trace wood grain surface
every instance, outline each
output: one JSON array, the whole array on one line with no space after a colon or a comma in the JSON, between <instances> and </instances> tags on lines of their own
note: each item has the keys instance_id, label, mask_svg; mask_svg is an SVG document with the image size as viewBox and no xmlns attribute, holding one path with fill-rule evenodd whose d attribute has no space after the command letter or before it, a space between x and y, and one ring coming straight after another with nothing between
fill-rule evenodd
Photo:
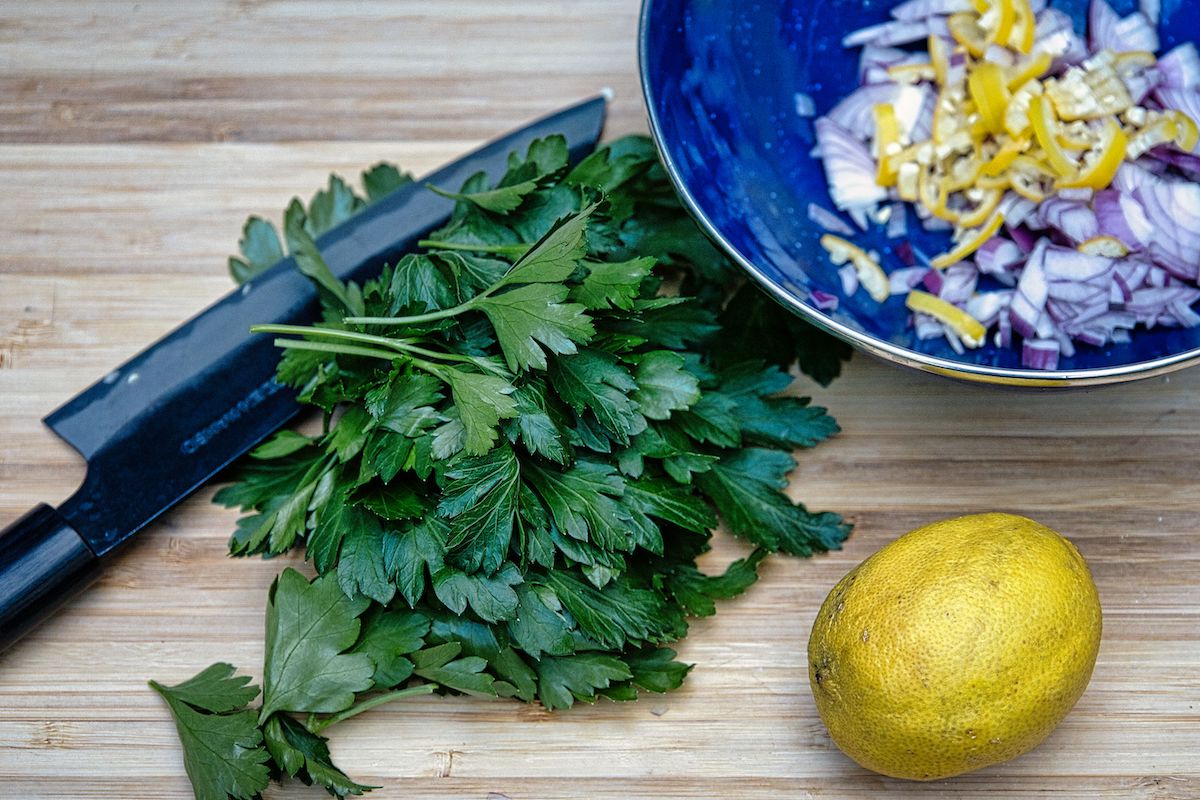
<instances>
[{"instance_id":1,"label":"wood grain surface","mask_svg":"<svg viewBox=\"0 0 1200 800\"><path fill-rule=\"evenodd\" d=\"M697 666L683 691L624 705L606 703L554 715L515 702L424 698L365 715L336 729L332 744L340 764L384 798L905 798L1200 798L1200 488L1200 370L1123 388L1047 395L1004 393L954 385L858 359L829 391L805 385L840 418L845 435L805 456L792 487L797 498L850 515L858 529L844 551L808 561L775 559L754 591L695 628L682 653ZM616 90L610 134L643 129L635 60L636 0L126 1L40 0L0 4L0 525L39 501L62 501L83 475L77 456L40 425L38 418L229 288L223 265L247 213L276 214L294 193L311 193L331 169L350 174L382 157L424 171L494 134L609 85ZM987 509L1026 513L1072 536L1094 569L1105 611L1105 635L1093 682L1072 714L1041 748L1008 764L938 784L907 784L866 773L834 749L814 711L803 658L808 628L824 594L852 565L913 526L950 515ZM212 505L205 490L141 536L82 600L0 659L0 798L190 798L173 724L145 679L175 681L218 659L260 671L265 589L283 562L228 561L224 546L235 516ZM292 784L269 799L325 796ZM733 558L738 546L722 545L713 563Z\"/></svg>"}]
</instances>

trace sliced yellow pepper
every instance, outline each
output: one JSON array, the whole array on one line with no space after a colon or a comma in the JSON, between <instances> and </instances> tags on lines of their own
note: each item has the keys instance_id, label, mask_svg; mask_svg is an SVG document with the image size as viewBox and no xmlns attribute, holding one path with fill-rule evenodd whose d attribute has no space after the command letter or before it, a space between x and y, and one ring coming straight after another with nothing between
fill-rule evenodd
<instances>
[{"instance_id":1,"label":"sliced yellow pepper","mask_svg":"<svg viewBox=\"0 0 1200 800\"><path fill-rule=\"evenodd\" d=\"M1114 119L1110 118L1107 121L1096 159L1091 166L1069 180L1062 181L1057 185L1061 188L1089 188L1100 191L1110 185L1118 169L1124 161L1129 141L1126 133Z\"/></svg>"},{"instance_id":2,"label":"sliced yellow pepper","mask_svg":"<svg viewBox=\"0 0 1200 800\"><path fill-rule=\"evenodd\" d=\"M1047 73L1053 64L1053 58L1047 53L1043 52L1035 55L1028 59L1024 63L1016 66L1008 81L1008 86L1011 91L1015 91L1031 80L1039 79Z\"/></svg>"},{"instance_id":3,"label":"sliced yellow pepper","mask_svg":"<svg viewBox=\"0 0 1200 800\"><path fill-rule=\"evenodd\" d=\"M939 86L946 85L949 66L949 51L944 39L936 34L930 34L927 47L930 57L931 65L934 71L936 80Z\"/></svg>"},{"instance_id":4,"label":"sliced yellow pepper","mask_svg":"<svg viewBox=\"0 0 1200 800\"><path fill-rule=\"evenodd\" d=\"M1129 249L1124 243L1114 237L1108 236L1098 236L1087 240L1078 245L1077 250L1085 254L1113 258L1123 258L1129 254Z\"/></svg>"},{"instance_id":5,"label":"sliced yellow pepper","mask_svg":"<svg viewBox=\"0 0 1200 800\"><path fill-rule=\"evenodd\" d=\"M960 158L949 171L943 180L942 185L948 193L952 193L962 191L976 185L982 164L978 159Z\"/></svg>"},{"instance_id":6,"label":"sliced yellow pepper","mask_svg":"<svg viewBox=\"0 0 1200 800\"><path fill-rule=\"evenodd\" d=\"M936 80L936 72L930 63L915 63L913 64L901 64L887 68L888 76L898 83L914 84L924 81Z\"/></svg>"},{"instance_id":7,"label":"sliced yellow pepper","mask_svg":"<svg viewBox=\"0 0 1200 800\"><path fill-rule=\"evenodd\" d=\"M996 234L1005 221L1003 214L996 214L987 225L977 231L969 238L965 240L952 250L933 259L930 263L935 269L943 269L961 261L974 253Z\"/></svg>"},{"instance_id":8,"label":"sliced yellow pepper","mask_svg":"<svg viewBox=\"0 0 1200 800\"><path fill-rule=\"evenodd\" d=\"M988 44L1008 45L1016 20L1017 8L1013 0L973 0L973 6L980 16L980 27L988 33L987 40ZM994 27L990 26L987 18L989 14L994 14Z\"/></svg>"},{"instance_id":9,"label":"sliced yellow pepper","mask_svg":"<svg viewBox=\"0 0 1200 800\"><path fill-rule=\"evenodd\" d=\"M1008 40L1007 44L1022 53L1027 55L1032 53L1035 42L1036 30L1036 18L1029 0L1015 0L1015 7L1014 12L1015 20L1013 30Z\"/></svg>"},{"instance_id":10,"label":"sliced yellow pepper","mask_svg":"<svg viewBox=\"0 0 1200 800\"><path fill-rule=\"evenodd\" d=\"M1038 141L1050 164L1061 177L1073 176L1077 171L1077 165L1064 151L1058 141L1056 119L1048 97L1043 95L1033 99L1030 104L1029 115L1031 126Z\"/></svg>"},{"instance_id":11,"label":"sliced yellow pepper","mask_svg":"<svg viewBox=\"0 0 1200 800\"><path fill-rule=\"evenodd\" d=\"M914 289L906 298L906 306L914 312L929 315L949 326L968 347L975 348L982 346L986 337L986 329L983 324L961 309L934 295Z\"/></svg>"},{"instance_id":12,"label":"sliced yellow pepper","mask_svg":"<svg viewBox=\"0 0 1200 800\"><path fill-rule=\"evenodd\" d=\"M889 280L877 261L859 247L846 239L826 233L820 240L820 244L827 252L835 265L841 265L850 262L854 267L860 283L876 302L884 303L890 295Z\"/></svg>"},{"instance_id":13,"label":"sliced yellow pepper","mask_svg":"<svg viewBox=\"0 0 1200 800\"><path fill-rule=\"evenodd\" d=\"M997 133L1004 130L1005 111L1011 98L1004 77L1003 68L993 62L983 62L976 65L970 72L968 79L970 95L979 112L981 121L988 132Z\"/></svg>"},{"instance_id":14,"label":"sliced yellow pepper","mask_svg":"<svg viewBox=\"0 0 1200 800\"><path fill-rule=\"evenodd\" d=\"M976 185L980 188L986 190L1005 190L1009 188L1011 183L1011 177L1007 171L995 176L989 176L983 175L977 180Z\"/></svg>"},{"instance_id":15,"label":"sliced yellow pepper","mask_svg":"<svg viewBox=\"0 0 1200 800\"><path fill-rule=\"evenodd\" d=\"M895 185L897 177L896 172L891 166L889 149L899 145L900 133L894 107L891 103L875 104L874 113L876 128L875 144L878 164L876 180L879 186L888 187Z\"/></svg>"},{"instance_id":16,"label":"sliced yellow pepper","mask_svg":"<svg viewBox=\"0 0 1200 800\"><path fill-rule=\"evenodd\" d=\"M1027 175L1018 173L1010 178L1010 188L1017 194L1026 199L1036 203L1042 202L1048 198L1047 192L1042 191L1037 183Z\"/></svg>"},{"instance_id":17,"label":"sliced yellow pepper","mask_svg":"<svg viewBox=\"0 0 1200 800\"><path fill-rule=\"evenodd\" d=\"M956 223L958 219L958 215L947 207L950 192L945 181L936 179L930 169L926 168L921 171L918 192L919 200L932 215L947 222Z\"/></svg>"},{"instance_id":18,"label":"sliced yellow pepper","mask_svg":"<svg viewBox=\"0 0 1200 800\"><path fill-rule=\"evenodd\" d=\"M1029 80L1013 93L1012 98L1005 113L1005 130L1012 137L1022 137L1030 128L1029 111L1033 101L1045 92L1042 85L1038 80Z\"/></svg>"},{"instance_id":19,"label":"sliced yellow pepper","mask_svg":"<svg viewBox=\"0 0 1200 800\"><path fill-rule=\"evenodd\" d=\"M1181 150L1189 153L1196 149L1197 145L1200 141L1200 128L1195 120L1185 113L1180 111L1170 111L1169 113L1177 127L1178 133L1175 139L1176 146Z\"/></svg>"},{"instance_id":20,"label":"sliced yellow pepper","mask_svg":"<svg viewBox=\"0 0 1200 800\"><path fill-rule=\"evenodd\" d=\"M1057 134L1057 139L1062 146L1066 148L1083 150L1090 149L1097 143L1093 140L1073 137L1070 131L1062 127Z\"/></svg>"},{"instance_id":21,"label":"sliced yellow pepper","mask_svg":"<svg viewBox=\"0 0 1200 800\"><path fill-rule=\"evenodd\" d=\"M897 189L900 199L907 202L917 202L919 198L919 178L921 171L919 164L913 161L902 163L897 170Z\"/></svg>"},{"instance_id":22,"label":"sliced yellow pepper","mask_svg":"<svg viewBox=\"0 0 1200 800\"><path fill-rule=\"evenodd\" d=\"M1021 154L1030 143L1029 138L1013 138L1004 143L999 150L981 169L981 175L988 177L996 177L1005 172Z\"/></svg>"},{"instance_id":23,"label":"sliced yellow pepper","mask_svg":"<svg viewBox=\"0 0 1200 800\"><path fill-rule=\"evenodd\" d=\"M1114 62L1121 70L1137 68L1149 68L1154 67L1157 63L1157 58L1153 53L1146 51L1128 51L1114 54Z\"/></svg>"},{"instance_id":24,"label":"sliced yellow pepper","mask_svg":"<svg viewBox=\"0 0 1200 800\"><path fill-rule=\"evenodd\" d=\"M959 225L965 228L977 227L987 221L999 205L1003 197L1003 191L996 189L987 191L984 199L971 211L960 216Z\"/></svg>"},{"instance_id":25,"label":"sliced yellow pepper","mask_svg":"<svg viewBox=\"0 0 1200 800\"><path fill-rule=\"evenodd\" d=\"M983 57L988 45L987 35L980 27L977 14L966 12L960 12L950 15L947 19L947 25L953 38L973 56L977 58Z\"/></svg>"}]
</instances>

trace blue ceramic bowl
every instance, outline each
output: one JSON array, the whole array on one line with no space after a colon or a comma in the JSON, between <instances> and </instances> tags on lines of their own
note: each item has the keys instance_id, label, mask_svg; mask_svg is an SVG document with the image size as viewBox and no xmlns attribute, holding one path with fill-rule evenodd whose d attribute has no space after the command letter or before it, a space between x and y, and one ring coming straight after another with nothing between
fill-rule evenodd
<instances>
[{"instance_id":1,"label":"blue ceramic bowl","mask_svg":"<svg viewBox=\"0 0 1200 800\"><path fill-rule=\"evenodd\" d=\"M848 299L842 294L836 272L817 242L824 231L808 219L807 207L813 201L832 209L822 164L809 155L815 143L812 121L797 114L797 94L809 95L822 115L857 86L858 50L845 50L839 42L848 31L887 19L892 0L644 0L640 37L642 82L653 134L677 190L706 231L772 296L803 317L866 352L906 366L977 382L1038 386L1096 385L1143 378L1188 366L1200 360L1200 329L1135 330L1130 344L1097 348L1082 346L1054 372L1021 369L1018 351L990 346L957 355L943 339L920 342L908 327L904 299L896 296L880 307L862 291ZM1200 32L1200 0L1162 0L1163 51ZM929 253L943 252L949 242L945 235L925 233L915 222L909 226L914 244ZM881 252L887 272L899 266L892 242L879 235L856 239ZM841 297L837 312L817 311L807 298L816 289ZM1073 14L1081 31L1088 0L1054 0L1052 4ZM1135 10L1137 0L1115 0L1114 7L1123 14Z\"/></svg>"}]
</instances>

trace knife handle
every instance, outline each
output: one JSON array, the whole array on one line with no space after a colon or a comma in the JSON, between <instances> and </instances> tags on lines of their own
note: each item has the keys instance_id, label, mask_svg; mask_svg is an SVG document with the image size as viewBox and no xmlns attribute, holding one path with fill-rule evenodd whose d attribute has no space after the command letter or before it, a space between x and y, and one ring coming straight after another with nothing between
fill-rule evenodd
<instances>
[{"instance_id":1,"label":"knife handle","mask_svg":"<svg viewBox=\"0 0 1200 800\"><path fill-rule=\"evenodd\" d=\"M47 504L40 504L0 532L0 653L93 582L98 573L99 561L87 544L58 511Z\"/></svg>"}]
</instances>

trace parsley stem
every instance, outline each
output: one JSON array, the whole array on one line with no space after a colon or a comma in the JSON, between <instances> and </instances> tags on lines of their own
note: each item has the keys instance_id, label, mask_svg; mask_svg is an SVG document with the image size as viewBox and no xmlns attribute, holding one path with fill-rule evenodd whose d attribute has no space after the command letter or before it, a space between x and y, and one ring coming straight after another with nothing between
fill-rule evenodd
<instances>
[{"instance_id":1,"label":"parsley stem","mask_svg":"<svg viewBox=\"0 0 1200 800\"><path fill-rule=\"evenodd\" d=\"M416 325L451 318L471 309L472 301L468 301L455 307L425 314L405 317L348 317L343 320L349 324L389 326L404 325Z\"/></svg>"},{"instance_id":2,"label":"parsley stem","mask_svg":"<svg viewBox=\"0 0 1200 800\"><path fill-rule=\"evenodd\" d=\"M353 355L377 358L392 361L407 358L401 353L375 348L362 347L351 345L279 338L274 341L275 346L285 349L292 349L322 352L345 355Z\"/></svg>"},{"instance_id":3,"label":"parsley stem","mask_svg":"<svg viewBox=\"0 0 1200 800\"><path fill-rule=\"evenodd\" d=\"M426 683L420 685L379 695L370 698L346 710L322 720L317 721L309 726L312 733L317 733L332 725L384 704L409 697L431 694L437 689L437 685L432 683Z\"/></svg>"},{"instance_id":4,"label":"parsley stem","mask_svg":"<svg viewBox=\"0 0 1200 800\"><path fill-rule=\"evenodd\" d=\"M418 241L418 247L433 250L439 250L465 252L475 252L519 258L527 253L531 246L523 243L519 244L490 245L475 243L465 243L426 239Z\"/></svg>"},{"instance_id":5,"label":"parsley stem","mask_svg":"<svg viewBox=\"0 0 1200 800\"><path fill-rule=\"evenodd\" d=\"M409 340L402 340L352 331L324 328L286 325L257 325L250 328L253 333L291 334L309 336L322 336L394 349L402 353L406 353L453 362L471 364L485 371L497 374L501 373L497 366L482 358L462 354L430 350L410 343Z\"/></svg>"}]
</instances>

